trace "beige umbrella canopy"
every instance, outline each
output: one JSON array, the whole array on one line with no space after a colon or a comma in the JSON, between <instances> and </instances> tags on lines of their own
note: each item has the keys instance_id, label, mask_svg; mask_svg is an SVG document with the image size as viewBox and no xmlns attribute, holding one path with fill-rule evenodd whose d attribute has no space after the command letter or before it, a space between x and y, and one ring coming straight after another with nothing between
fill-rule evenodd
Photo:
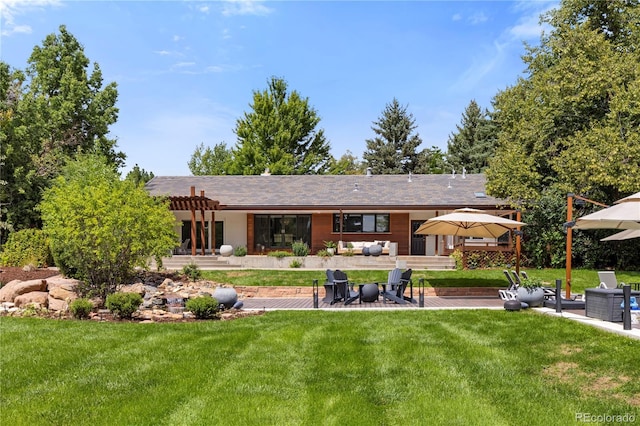
<instances>
[{"instance_id":1,"label":"beige umbrella canopy","mask_svg":"<svg viewBox=\"0 0 640 426\"><path fill-rule=\"evenodd\" d=\"M455 210L451 213L429 219L420 226L414 233L419 234L442 235L448 235L472 237L485 237L498 238L506 232L526 224L521 222L485 213L481 210L466 208Z\"/></svg>"},{"instance_id":2,"label":"beige umbrella canopy","mask_svg":"<svg viewBox=\"0 0 640 426\"><path fill-rule=\"evenodd\" d=\"M640 229L640 192L617 201L612 206L579 218L575 222L574 229Z\"/></svg>"},{"instance_id":3,"label":"beige umbrella canopy","mask_svg":"<svg viewBox=\"0 0 640 426\"><path fill-rule=\"evenodd\" d=\"M640 238L640 229L629 229L622 231L605 238L603 238L599 241L616 241L629 239L636 238Z\"/></svg>"}]
</instances>

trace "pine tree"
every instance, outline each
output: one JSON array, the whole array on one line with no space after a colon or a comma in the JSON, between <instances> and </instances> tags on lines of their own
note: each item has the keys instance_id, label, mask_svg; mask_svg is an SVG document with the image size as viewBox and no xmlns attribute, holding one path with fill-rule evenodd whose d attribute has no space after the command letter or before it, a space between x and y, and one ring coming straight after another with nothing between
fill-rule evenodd
<instances>
[{"instance_id":1,"label":"pine tree","mask_svg":"<svg viewBox=\"0 0 640 426\"><path fill-rule=\"evenodd\" d=\"M415 171L418 166L418 154L415 149L423 142L418 134L412 134L417 127L413 115L407 112L407 107L399 104L398 100L394 98L391 103L387 104L380 118L373 123L372 129L377 136L375 138L366 140L367 149L363 155L364 160L375 174L402 174Z\"/></svg>"},{"instance_id":2,"label":"pine tree","mask_svg":"<svg viewBox=\"0 0 640 426\"><path fill-rule=\"evenodd\" d=\"M488 111L482 111L474 99L472 100L463 113L460 125L456 125L457 132L449 136L448 147L446 158L449 165L455 170L460 171L464 169L469 173L481 173L488 165L489 160L492 156L495 150L496 136L496 130L489 116Z\"/></svg>"}]
</instances>

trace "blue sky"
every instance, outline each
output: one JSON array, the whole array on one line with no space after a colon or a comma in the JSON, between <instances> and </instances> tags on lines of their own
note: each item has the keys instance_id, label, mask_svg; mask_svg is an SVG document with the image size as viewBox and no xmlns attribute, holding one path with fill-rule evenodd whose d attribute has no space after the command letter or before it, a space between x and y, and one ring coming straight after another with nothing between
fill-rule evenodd
<instances>
[{"instance_id":1,"label":"blue sky","mask_svg":"<svg viewBox=\"0 0 640 426\"><path fill-rule=\"evenodd\" d=\"M473 98L484 108L490 108L494 94L514 83L523 72L523 42L538 44L542 29L538 24L540 14L557 5L558 1L317 1L258 2L254 1L108 1L0 0L1 26L0 58L15 68L24 69L33 48L64 24L83 46L87 57L101 66L105 83L116 81L118 88L119 120L110 130L127 156L126 172L135 164L157 175L190 175L187 163L199 143L211 146L221 142L234 146L236 120L250 110L253 91L264 91L271 76L285 78L291 90L298 91L318 113L333 155L338 158L348 150L361 159L366 147L365 140L375 136L371 127L394 97L413 114L424 148L438 146L445 152L449 135L455 131L465 108Z\"/></svg>"}]
</instances>

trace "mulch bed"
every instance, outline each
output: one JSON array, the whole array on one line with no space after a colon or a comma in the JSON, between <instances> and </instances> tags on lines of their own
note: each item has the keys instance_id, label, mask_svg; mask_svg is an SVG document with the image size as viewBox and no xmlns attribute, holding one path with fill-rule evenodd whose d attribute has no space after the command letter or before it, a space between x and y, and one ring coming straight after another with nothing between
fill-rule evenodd
<instances>
[{"instance_id":1,"label":"mulch bed","mask_svg":"<svg viewBox=\"0 0 640 426\"><path fill-rule=\"evenodd\" d=\"M60 272L56 269L43 268L26 271L21 267L4 267L0 267L0 283L5 284L16 279L19 280L24 281L49 278L60 274Z\"/></svg>"}]
</instances>

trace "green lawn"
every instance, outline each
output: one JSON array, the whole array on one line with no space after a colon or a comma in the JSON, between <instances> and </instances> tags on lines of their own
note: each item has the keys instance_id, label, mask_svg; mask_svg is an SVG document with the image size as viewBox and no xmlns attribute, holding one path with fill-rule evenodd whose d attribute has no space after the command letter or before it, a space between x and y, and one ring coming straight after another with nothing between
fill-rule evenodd
<instances>
[{"instance_id":1,"label":"green lawn","mask_svg":"<svg viewBox=\"0 0 640 426\"><path fill-rule=\"evenodd\" d=\"M640 415L640 342L563 319L527 312L509 312L501 310L417 311L396 310L388 312L279 311L228 322L213 321L184 323L138 324L0 317L0 424L23 425L315 425L414 425L437 424L482 425L547 425L574 424L578 413L613 416Z\"/></svg>"},{"instance_id":2,"label":"green lawn","mask_svg":"<svg viewBox=\"0 0 640 426\"><path fill-rule=\"evenodd\" d=\"M203 271L203 276L207 279L218 282L236 285L253 286L311 286L313 279L318 279L322 283L326 277L323 271L308 271L297 269L271 270L242 270L225 270ZM425 278L427 287L507 287L507 282L501 269L484 270L442 271L414 270L413 279L416 284L419 278ZM572 293L584 293L585 288L596 287L599 283L596 270L572 270ZM351 281L358 282L386 282L388 270L346 270ZM565 269L552 269L538 270L526 270L530 276L538 276L555 287L555 279L561 279L565 289ZM619 281L628 282L640 282L640 272L615 272Z\"/></svg>"}]
</instances>

